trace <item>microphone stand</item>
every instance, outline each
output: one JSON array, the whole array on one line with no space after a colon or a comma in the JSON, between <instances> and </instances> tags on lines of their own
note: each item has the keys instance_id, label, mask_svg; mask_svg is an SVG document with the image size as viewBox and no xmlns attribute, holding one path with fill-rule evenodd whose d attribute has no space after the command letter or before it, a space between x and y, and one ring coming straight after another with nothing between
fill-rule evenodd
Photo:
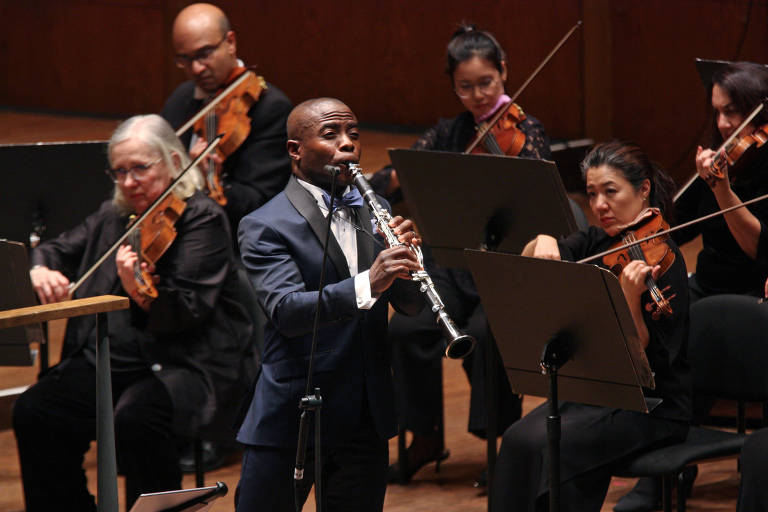
<instances>
[{"instance_id":1,"label":"microphone stand","mask_svg":"<svg viewBox=\"0 0 768 512\"><path fill-rule=\"evenodd\" d=\"M319 327L320 311L323 290L325 283L325 274L331 231L335 195L336 179L341 170L335 166L326 165L324 169L332 176L327 228L322 258L318 295L312 333L312 338L305 395L301 398L299 406L301 412L294 475L294 491L296 512L301 512L302 506L300 502L300 483L303 479L309 423L308 412L314 411L314 462L315 472L314 476L316 511L321 512L322 507L321 500L322 496L321 475L321 411L323 402L319 387L314 388L314 394L309 394L312 387L313 365Z\"/></svg>"}]
</instances>

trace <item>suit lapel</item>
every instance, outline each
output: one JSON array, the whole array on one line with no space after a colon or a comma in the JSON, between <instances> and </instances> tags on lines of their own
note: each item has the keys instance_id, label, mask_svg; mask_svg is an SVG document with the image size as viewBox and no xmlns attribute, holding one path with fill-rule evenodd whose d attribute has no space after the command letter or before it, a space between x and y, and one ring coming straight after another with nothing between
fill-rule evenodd
<instances>
[{"instance_id":1,"label":"suit lapel","mask_svg":"<svg viewBox=\"0 0 768 512\"><path fill-rule=\"evenodd\" d=\"M313 196L292 176L287 185L285 190L286 196L302 217L307 221L320 244L324 247L327 229L327 218L323 216ZM334 265L340 278L343 279L350 277L348 264L342 250L335 237L331 234L329 241L328 256Z\"/></svg>"}]
</instances>

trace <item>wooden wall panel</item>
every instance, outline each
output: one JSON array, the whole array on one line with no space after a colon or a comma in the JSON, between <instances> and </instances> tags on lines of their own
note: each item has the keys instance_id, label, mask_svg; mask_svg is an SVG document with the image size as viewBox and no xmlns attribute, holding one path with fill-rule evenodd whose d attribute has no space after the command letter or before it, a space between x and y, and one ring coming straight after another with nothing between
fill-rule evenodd
<instances>
[{"instance_id":1,"label":"wooden wall panel","mask_svg":"<svg viewBox=\"0 0 768 512\"><path fill-rule=\"evenodd\" d=\"M557 0L497 2L492 0L464 1L423 0L417 3L398 0L391 2L337 0L325 3L300 0L247 2L228 0L219 3L227 11L238 36L239 54L249 63L258 63L265 77L280 87L296 102L321 95L334 95L348 102L365 123L429 126L440 116L451 116L462 110L443 71L445 44L457 24L466 19L494 32L511 55L508 88L514 90L579 16L579 3ZM0 72L10 79L0 86L0 104L27 108L107 114L123 114L158 110L167 96L184 77L171 63L170 30L173 17L185 1L135 0L106 1L0 0L0 10L8 28L0 33L0 47L9 50L0 55ZM541 119L554 135L577 136L582 132L582 99L580 65L580 37L578 33L519 99L526 110Z\"/></svg>"},{"instance_id":2,"label":"wooden wall panel","mask_svg":"<svg viewBox=\"0 0 768 512\"><path fill-rule=\"evenodd\" d=\"M708 144L710 138L711 112L706 103L706 92L693 63L695 57L730 60L745 60L768 63L768 8L765 1L733 0L729 1L713 0L646 0L642 2L614 2L611 13L613 32L612 62L614 87L614 111L613 136L636 140L681 182L695 171L693 160L697 143Z\"/></svg>"},{"instance_id":3,"label":"wooden wall panel","mask_svg":"<svg viewBox=\"0 0 768 512\"><path fill-rule=\"evenodd\" d=\"M690 171L694 144L706 139L701 130L709 121L704 92L691 60L696 56L768 62L768 8L765 0L537 0L491 0L351 1L314 2L305 0L255 1L221 0L220 5L228 12L238 36L239 54L250 64L258 64L265 77L286 92L296 102L321 95L337 96L350 104L364 123L401 126L416 130L462 110L443 71L445 44L458 22L466 19L494 32L510 55L509 92L516 88L576 20L582 17L587 21L518 100L527 112L541 119L551 136L561 138L592 137L601 140L612 136L636 140L680 180ZM0 105L31 109L117 115L159 110L165 98L185 77L173 64L170 31L173 17L189 0L0 0Z\"/></svg>"},{"instance_id":4,"label":"wooden wall panel","mask_svg":"<svg viewBox=\"0 0 768 512\"><path fill-rule=\"evenodd\" d=\"M112 114L146 111L164 92L163 70L169 58L163 43L165 25L163 2L159 0L131 1L77 1L27 0L23 1L3 1L0 13L4 22L0 36L3 51L0 57L0 72L6 79L0 86L0 104L37 109Z\"/></svg>"},{"instance_id":5,"label":"wooden wall panel","mask_svg":"<svg viewBox=\"0 0 768 512\"><path fill-rule=\"evenodd\" d=\"M463 110L452 92L452 85L444 71L444 51L451 34L463 19L494 32L510 55L508 89L515 90L562 36L579 18L579 3L559 0L544 0L539 2L478 0L471 2L452 0L423 0L416 3L399 0L387 2L339 0L329 3L290 0L282 2L262 2L257 9L236 1L223 2L239 35L239 53L250 61L258 63L267 79L281 87L295 102L322 95L336 96L349 103L363 122L402 125L430 126L441 116L452 116ZM525 109L542 120L549 130L562 136L577 136L582 130L580 56L581 34L577 33L519 99Z\"/></svg>"}]
</instances>

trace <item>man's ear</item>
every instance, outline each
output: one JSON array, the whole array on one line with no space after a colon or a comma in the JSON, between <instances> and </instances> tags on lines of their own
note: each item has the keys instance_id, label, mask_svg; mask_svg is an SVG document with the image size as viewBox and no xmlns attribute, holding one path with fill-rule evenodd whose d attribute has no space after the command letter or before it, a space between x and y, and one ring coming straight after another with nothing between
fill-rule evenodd
<instances>
[{"instance_id":1,"label":"man's ear","mask_svg":"<svg viewBox=\"0 0 768 512\"><path fill-rule=\"evenodd\" d=\"M300 158L301 145L300 141L292 139L288 139L286 145L289 155L292 160L299 160Z\"/></svg>"}]
</instances>

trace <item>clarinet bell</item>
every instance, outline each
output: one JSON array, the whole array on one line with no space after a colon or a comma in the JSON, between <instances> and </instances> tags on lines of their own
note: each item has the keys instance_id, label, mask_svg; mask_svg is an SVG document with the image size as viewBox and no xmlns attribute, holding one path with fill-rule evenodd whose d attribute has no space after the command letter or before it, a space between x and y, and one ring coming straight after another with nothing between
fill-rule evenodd
<instances>
[{"instance_id":1,"label":"clarinet bell","mask_svg":"<svg viewBox=\"0 0 768 512\"><path fill-rule=\"evenodd\" d=\"M475 338L470 335L461 332L449 316L442 310L438 314L438 322L441 326L443 330L446 343L445 352L445 356L452 359L462 359L468 356L474 350L476 343Z\"/></svg>"}]
</instances>

